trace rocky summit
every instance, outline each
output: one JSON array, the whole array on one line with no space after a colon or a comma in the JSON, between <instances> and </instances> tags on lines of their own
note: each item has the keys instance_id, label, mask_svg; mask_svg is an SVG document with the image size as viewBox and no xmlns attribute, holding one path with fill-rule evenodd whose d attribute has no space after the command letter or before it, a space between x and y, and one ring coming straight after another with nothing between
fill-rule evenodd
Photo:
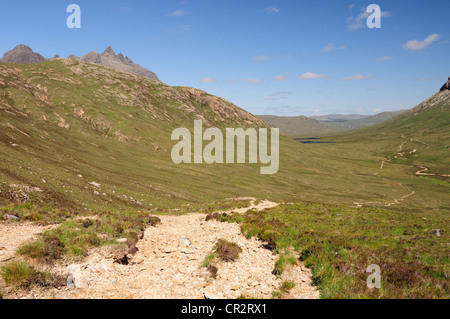
<instances>
[{"instance_id":1,"label":"rocky summit","mask_svg":"<svg viewBox=\"0 0 450 319\"><path fill-rule=\"evenodd\" d=\"M33 51L30 47L21 44L16 46L13 50L6 52L0 62L5 63L12 63L29 64L33 64L43 62L47 60L47 59L38 53L33 52Z\"/></svg>"},{"instance_id":2,"label":"rocky summit","mask_svg":"<svg viewBox=\"0 0 450 319\"><path fill-rule=\"evenodd\" d=\"M450 78L449 76L447 83L443 85L443 86L440 90L441 92L446 90L450 90Z\"/></svg>"},{"instance_id":3,"label":"rocky summit","mask_svg":"<svg viewBox=\"0 0 450 319\"><path fill-rule=\"evenodd\" d=\"M120 52L117 56L111 46L107 46L109 47L101 54L94 52L90 52L83 57L79 57L72 55L68 58L79 60L84 62L97 64L109 67L127 72L135 75L147 77L148 78L160 82L156 74L151 71L146 69L139 65L134 63L131 59L121 53Z\"/></svg>"}]
</instances>

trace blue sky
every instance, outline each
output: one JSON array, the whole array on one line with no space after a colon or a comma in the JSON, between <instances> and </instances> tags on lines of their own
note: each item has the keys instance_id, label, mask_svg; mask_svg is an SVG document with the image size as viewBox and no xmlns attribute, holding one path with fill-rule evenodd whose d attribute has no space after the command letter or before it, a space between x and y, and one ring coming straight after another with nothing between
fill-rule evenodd
<instances>
[{"instance_id":1,"label":"blue sky","mask_svg":"<svg viewBox=\"0 0 450 319\"><path fill-rule=\"evenodd\" d=\"M274 1L259 0L235 1L197 0L175 1L134 1L104 0L2 1L0 3L0 52L4 53L18 44L25 44L48 58L58 53L62 58L72 54L81 56L91 51L101 52L109 45L143 66L155 72L162 81L170 85L183 85L199 88L223 97L254 114L297 115L315 115L335 113L350 113L369 114L413 107L436 92L449 76L450 28L449 20L450 2L446 0L422 1L413 0L365 1L360 0ZM369 29L366 25L365 9L370 3L379 4L383 13L381 29ZM66 8L73 2L81 7L81 29L68 29Z\"/></svg>"}]
</instances>

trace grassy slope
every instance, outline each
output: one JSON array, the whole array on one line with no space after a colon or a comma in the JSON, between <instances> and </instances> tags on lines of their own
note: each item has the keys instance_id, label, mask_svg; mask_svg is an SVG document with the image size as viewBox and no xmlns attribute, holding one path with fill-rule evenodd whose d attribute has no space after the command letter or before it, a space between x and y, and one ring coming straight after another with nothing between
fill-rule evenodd
<instances>
[{"instance_id":1,"label":"grassy slope","mask_svg":"<svg viewBox=\"0 0 450 319\"><path fill-rule=\"evenodd\" d=\"M2 197L8 198L8 193L20 194L20 190L10 188L11 183L39 187L44 191L30 194L34 200L45 205L66 206L91 210L102 210L175 206L187 202L201 203L236 196L251 196L281 201L309 200L318 202L350 204L361 203L369 206L384 207L416 190L415 195L390 208L409 210L424 214L445 213L448 209L448 183L439 179L415 177L411 165L388 165L380 171L381 160L395 152L402 140L399 133L353 133L336 137L338 144L303 145L285 137L281 137L280 168L278 175L260 176L260 165L174 165L170 157L171 148L175 143L170 140L171 131L177 127L192 128L194 119L200 115L212 125L224 128L228 126L248 126L248 120L255 126L264 125L255 118L220 98L216 98L200 91L193 96L187 88L176 88L99 66L67 60L55 60L31 66L13 65L21 74L3 75L4 86L0 88L2 100L0 142ZM70 124L70 129L60 128L58 115ZM439 155L446 162L445 149ZM102 184L100 188L93 186L90 182ZM213 98L209 104L204 98ZM419 148L427 154L431 151ZM85 112L81 117L80 110Z\"/></svg>"}]
</instances>

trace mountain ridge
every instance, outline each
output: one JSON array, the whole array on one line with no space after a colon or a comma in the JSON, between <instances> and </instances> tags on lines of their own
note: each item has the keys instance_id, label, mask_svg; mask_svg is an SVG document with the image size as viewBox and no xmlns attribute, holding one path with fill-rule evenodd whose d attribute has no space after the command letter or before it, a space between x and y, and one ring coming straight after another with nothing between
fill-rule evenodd
<instances>
[{"instance_id":1,"label":"mountain ridge","mask_svg":"<svg viewBox=\"0 0 450 319\"><path fill-rule=\"evenodd\" d=\"M81 57L76 56L72 54L67 58L78 60L85 62L97 64L115 69L120 70L136 75L145 77L156 81L161 82L156 74L138 64L136 64L129 58L120 53L117 56L111 46L108 46L102 54L92 51ZM19 44L13 49L4 54L3 58L0 59L0 63L36 64L50 60L35 52L30 47L22 44ZM52 59L58 59L60 55L55 55Z\"/></svg>"},{"instance_id":2,"label":"mountain ridge","mask_svg":"<svg viewBox=\"0 0 450 319\"><path fill-rule=\"evenodd\" d=\"M139 65L134 63L131 59L121 53L120 52L117 56L111 46L109 46L100 54L96 52L92 51L85 55L81 57L77 57L73 55L68 57L85 62L97 64L115 69L121 70L135 75L143 76L156 81L161 82L155 73Z\"/></svg>"},{"instance_id":3,"label":"mountain ridge","mask_svg":"<svg viewBox=\"0 0 450 319\"><path fill-rule=\"evenodd\" d=\"M49 60L44 57L38 53L34 52L31 48L23 44L19 44L11 50L5 53L0 60L1 63L9 63L32 64L39 63Z\"/></svg>"}]
</instances>

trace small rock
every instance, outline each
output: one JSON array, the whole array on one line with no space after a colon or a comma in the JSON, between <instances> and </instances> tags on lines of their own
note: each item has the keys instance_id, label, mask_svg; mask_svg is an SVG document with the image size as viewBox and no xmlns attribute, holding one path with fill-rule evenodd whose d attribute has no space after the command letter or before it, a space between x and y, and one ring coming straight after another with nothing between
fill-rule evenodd
<instances>
[{"instance_id":1,"label":"small rock","mask_svg":"<svg viewBox=\"0 0 450 319\"><path fill-rule=\"evenodd\" d=\"M117 239L116 242L121 243L126 243L127 242L127 238L120 238L122 239Z\"/></svg>"},{"instance_id":2,"label":"small rock","mask_svg":"<svg viewBox=\"0 0 450 319\"><path fill-rule=\"evenodd\" d=\"M443 232L442 230L438 229L434 230L433 230L431 234L438 237L442 236Z\"/></svg>"},{"instance_id":3,"label":"small rock","mask_svg":"<svg viewBox=\"0 0 450 319\"><path fill-rule=\"evenodd\" d=\"M178 241L178 246L182 246L186 247L191 245L191 244L190 240L186 237L180 237Z\"/></svg>"},{"instance_id":4,"label":"small rock","mask_svg":"<svg viewBox=\"0 0 450 319\"><path fill-rule=\"evenodd\" d=\"M83 288L83 285L81 277L81 267L82 266L73 264L67 267L68 276L67 280L67 284L69 288Z\"/></svg>"},{"instance_id":5,"label":"small rock","mask_svg":"<svg viewBox=\"0 0 450 319\"><path fill-rule=\"evenodd\" d=\"M14 215L6 214L4 215L4 219L6 219L16 221L20 221L20 218Z\"/></svg>"}]
</instances>

